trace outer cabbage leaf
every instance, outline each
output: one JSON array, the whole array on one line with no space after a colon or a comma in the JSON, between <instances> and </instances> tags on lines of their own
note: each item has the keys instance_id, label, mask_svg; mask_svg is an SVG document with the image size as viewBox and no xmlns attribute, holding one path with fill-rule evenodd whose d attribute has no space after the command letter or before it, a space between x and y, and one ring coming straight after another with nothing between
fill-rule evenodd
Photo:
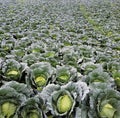
<instances>
[{"instance_id":1,"label":"outer cabbage leaf","mask_svg":"<svg viewBox=\"0 0 120 118\"><path fill-rule=\"evenodd\" d=\"M29 88L28 87L26 84L15 82L17 81L9 81L11 82L7 82L1 87L5 88L9 87L14 89L15 91L24 95L27 97L30 97L33 93L33 91Z\"/></svg>"}]
</instances>

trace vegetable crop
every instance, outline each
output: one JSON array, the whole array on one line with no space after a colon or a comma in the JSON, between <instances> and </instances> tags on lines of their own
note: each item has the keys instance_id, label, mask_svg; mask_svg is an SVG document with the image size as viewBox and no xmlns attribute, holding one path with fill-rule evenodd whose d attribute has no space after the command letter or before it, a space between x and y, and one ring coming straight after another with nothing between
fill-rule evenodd
<instances>
[{"instance_id":1,"label":"vegetable crop","mask_svg":"<svg viewBox=\"0 0 120 118\"><path fill-rule=\"evenodd\" d=\"M66 0L4 0L0 0L0 118L120 118L120 45L120 1L118 0Z\"/></svg>"}]
</instances>

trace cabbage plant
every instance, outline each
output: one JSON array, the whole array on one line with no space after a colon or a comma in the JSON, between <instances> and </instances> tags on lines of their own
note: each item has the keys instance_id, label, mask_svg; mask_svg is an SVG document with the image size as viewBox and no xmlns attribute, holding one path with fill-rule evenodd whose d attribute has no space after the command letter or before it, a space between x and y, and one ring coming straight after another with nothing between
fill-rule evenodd
<instances>
[{"instance_id":1,"label":"cabbage plant","mask_svg":"<svg viewBox=\"0 0 120 118\"><path fill-rule=\"evenodd\" d=\"M27 64L29 66L30 66L38 61L38 57L34 56L36 55L32 53L31 54L27 54L23 56L22 61L23 62Z\"/></svg>"},{"instance_id":2,"label":"cabbage plant","mask_svg":"<svg viewBox=\"0 0 120 118\"><path fill-rule=\"evenodd\" d=\"M53 57L57 56L56 55L55 51L44 51L46 52L42 55L47 58Z\"/></svg>"},{"instance_id":3,"label":"cabbage plant","mask_svg":"<svg viewBox=\"0 0 120 118\"><path fill-rule=\"evenodd\" d=\"M44 49L44 47L38 43L32 43L27 49L27 53L41 53L45 52Z\"/></svg>"},{"instance_id":4,"label":"cabbage plant","mask_svg":"<svg viewBox=\"0 0 120 118\"><path fill-rule=\"evenodd\" d=\"M112 86L114 85L114 81L112 77L110 77L110 75L108 73L103 71L103 68L99 67L101 68L98 68L94 70L87 75L86 76L85 80L89 85L93 83L107 83Z\"/></svg>"},{"instance_id":5,"label":"cabbage plant","mask_svg":"<svg viewBox=\"0 0 120 118\"><path fill-rule=\"evenodd\" d=\"M86 97L89 92L89 89L85 83L83 82L78 81L77 83L70 82L67 84L62 86L53 84L49 84L45 87L41 93L41 95L46 102L47 106L46 113L50 111L52 115L58 117L58 116L71 117L73 114L74 110L76 106L76 102L79 102L77 103L79 107L80 107L80 106L82 102Z\"/></svg>"},{"instance_id":6,"label":"cabbage plant","mask_svg":"<svg viewBox=\"0 0 120 118\"><path fill-rule=\"evenodd\" d=\"M71 53L69 54L64 54L63 59L63 63L66 65L70 65L74 67L77 67L78 54Z\"/></svg>"},{"instance_id":7,"label":"cabbage plant","mask_svg":"<svg viewBox=\"0 0 120 118\"><path fill-rule=\"evenodd\" d=\"M30 67L30 69L26 80L29 86L30 85L32 87L34 87L38 90L42 90L43 87L46 86L49 80L52 76L54 68L49 64L51 63L45 62L40 62L38 63L32 64Z\"/></svg>"},{"instance_id":8,"label":"cabbage plant","mask_svg":"<svg viewBox=\"0 0 120 118\"><path fill-rule=\"evenodd\" d=\"M18 112L20 111L21 105L25 104L25 103L31 96L35 96L34 95L33 91L30 88L29 89L27 85L23 83L19 83L15 81L11 81L9 82L5 82L0 89L0 100L1 98L0 105L0 118L19 118L19 116ZM42 101L41 105L43 103ZM40 99L41 101L41 98Z\"/></svg>"},{"instance_id":9,"label":"cabbage plant","mask_svg":"<svg viewBox=\"0 0 120 118\"><path fill-rule=\"evenodd\" d=\"M58 61L59 60L53 57L49 57L45 59L45 61L50 63L53 67L57 67L55 66L59 65L60 62Z\"/></svg>"},{"instance_id":10,"label":"cabbage plant","mask_svg":"<svg viewBox=\"0 0 120 118\"><path fill-rule=\"evenodd\" d=\"M27 99L19 108L17 113L20 118L41 118L45 117L44 110L43 112L44 108L43 110L44 106L44 102L40 96L38 95Z\"/></svg>"},{"instance_id":11,"label":"cabbage plant","mask_svg":"<svg viewBox=\"0 0 120 118\"><path fill-rule=\"evenodd\" d=\"M8 39L10 40L2 40L1 43L0 48L1 46L2 51L6 54L8 54L14 47L15 41L12 39Z\"/></svg>"},{"instance_id":12,"label":"cabbage plant","mask_svg":"<svg viewBox=\"0 0 120 118\"><path fill-rule=\"evenodd\" d=\"M89 88L91 88L90 92L89 96L90 94L90 102L89 100L90 105L89 108L90 106L88 114L89 118L94 118L92 117L101 118L119 118L120 114L119 109L120 111L120 93L117 91L113 89L108 85L106 83L104 84L98 84L98 83L95 85L93 85Z\"/></svg>"},{"instance_id":13,"label":"cabbage plant","mask_svg":"<svg viewBox=\"0 0 120 118\"><path fill-rule=\"evenodd\" d=\"M107 66L107 71L111 74L119 70L120 70L120 63L116 61L112 61L108 63Z\"/></svg>"},{"instance_id":14,"label":"cabbage plant","mask_svg":"<svg viewBox=\"0 0 120 118\"><path fill-rule=\"evenodd\" d=\"M30 96L34 94L32 90L32 89L29 88L26 84L17 82L15 81L11 81L9 82L4 82L4 85L3 83L2 88L8 88L8 87L12 88L17 92L21 94L24 94L22 95L27 97L26 98L32 97Z\"/></svg>"},{"instance_id":15,"label":"cabbage plant","mask_svg":"<svg viewBox=\"0 0 120 118\"><path fill-rule=\"evenodd\" d=\"M63 84L67 83L71 81L76 81L77 79L77 69L71 66L56 66L56 75L55 79L56 77L55 82L59 84Z\"/></svg>"},{"instance_id":16,"label":"cabbage plant","mask_svg":"<svg viewBox=\"0 0 120 118\"><path fill-rule=\"evenodd\" d=\"M25 55L25 50L23 49L13 49L15 50L11 50L11 54L14 55L15 59L21 61L23 56Z\"/></svg>"},{"instance_id":17,"label":"cabbage plant","mask_svg":"<svg viewBox=\"0 0 120 118\"><path fill-rule=\"evenodd\" d=\"M8 87L1 87L0 90L0 117L2 118L6 118L4 117L8 118L12 118L10 117L15 118L17 118L17 113L16 115L17 110L22 102L26 100L26 98L23 94L19 93L16 91L15 90L15 89Z\"/></svg>"},{"instance_id":18,"label":"cabbage plant","mask_svg":"<svg viewBox=\"0 0 120 118\"><path fill-rule=\"evenodd\" d=\"M120 88L120 70L118 71L113 72L113 74L112 75L116 85L117 85L118 89Z\"/></svg>"},{"instance_id":19,"label":"cabbage plant","mask_svg":"<svg viewBox=\"0 0 120 118\"><path fill-rule=\"evenodd\" d=\"M27 46L31 45L32 41L32 39L30 39L27 37L21 37L23 38L19 38L21 39L17 41L15 45L15 48L19 49L17 48L21 49L25 49ZM22 33L21 35L23 35ZM17 34L16 33L16 35L17 35Z\"/></svg>"},{"instance_id":20,"label":"cabbage plant","mask_svg":"<svg viewBox=\"0 0 120 118\"><path fill-rule=\"evenodd\" d=\"M84 73L82 74L87 75L91 72L96 69L101 65L97 64L96 64L92 62L88 62L81 64L81 65L80 69L81 67L81 73Z\"/></svg>"},{"instance_id":21,"label":"cabbage plant","mask_svg":"<svg viewBox=\"0 0 120 118\"><path fill-rule=\"evenodd\" d=\"M7 61L6 59L2 65L2 67L3 79L8 80L12 80L19 81L21 79L22 73L24 69L23 70L22 64L17 61L13 59L7 59Z\"/></svg>"}]
</instances>

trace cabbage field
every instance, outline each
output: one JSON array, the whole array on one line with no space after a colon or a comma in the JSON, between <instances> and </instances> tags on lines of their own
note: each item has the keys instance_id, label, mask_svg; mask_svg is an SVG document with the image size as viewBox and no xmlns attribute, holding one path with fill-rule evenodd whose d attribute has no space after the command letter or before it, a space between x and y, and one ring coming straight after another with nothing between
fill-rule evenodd
<instances>
[{"instance_id":1,"label":"cabbage field","mask_svg":"<svg viewBox=\"0 0 120 118\"><path fill-rule=\"evenodd\" d=\"M0 118L120 118L120 0L0 0Z\"/></svg>"}]
</instances>

